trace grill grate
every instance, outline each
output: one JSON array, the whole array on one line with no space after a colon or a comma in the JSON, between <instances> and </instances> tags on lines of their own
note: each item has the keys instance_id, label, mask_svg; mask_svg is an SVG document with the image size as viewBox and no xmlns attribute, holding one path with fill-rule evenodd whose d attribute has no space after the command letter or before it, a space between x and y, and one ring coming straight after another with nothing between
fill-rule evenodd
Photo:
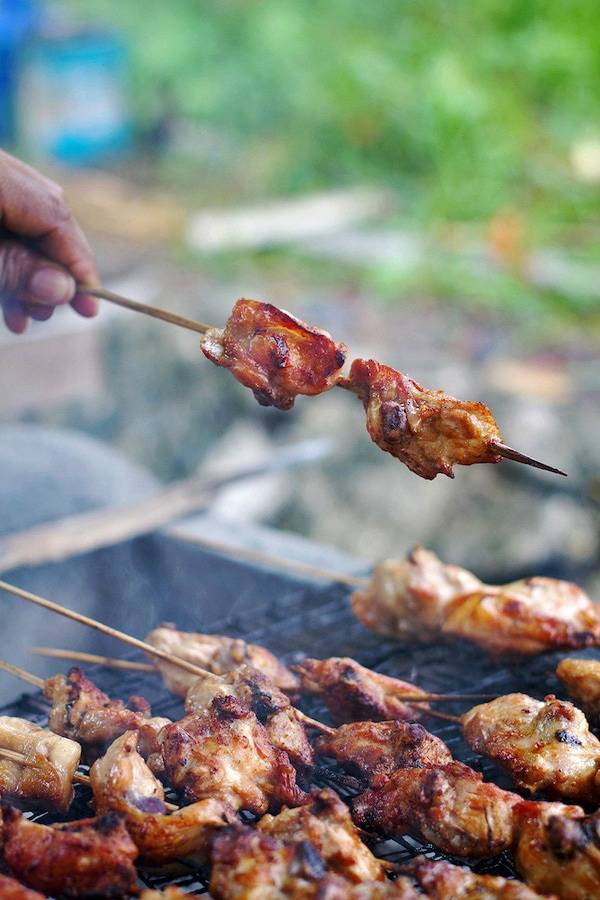
<instances>
[{"instance_id":1,"label":"grill grate","mask_svg":"<svg viewBox=\"0 0 600 900\"><path fill-rule=\"evenodd\" d=\"M318 657L350 655L363 664L388 674L412 681L431 691L503 693L521 691L540 697L560 689L553 672L562 654L556 653L500 665L468 645L444 645L406 646L380 638L366 631L356 620L349 609L347 589L338 587L318 588L307 584L278 599L235 612L206 630L264 644L289 662L303 655ZM151 703L154 714L178 718L184 713L181 701L167 692L159 678L153 675L88 667L86 671L110 695L126 699L129 694L143 694ZM172 884L189 894L207 894L208 871L183 863L165 870L140 870L142 885L160 889ZM487 760L475 754L466 746L456 725L428 720L427 727L443 739L457 758L484 773L485 778L506 787L511 786L503 773ZM374 843L375 854L392 861L404 864L420 853L431 859L445 859L462 864L469 862L448 856L412 837L399 835L397 839ZM0 713L24 717L46 725L47 706L37 695L25 695ZM350 799L352 792L339 776L343 773L332 764L317 770L313 785L333 787L344 799ZM511 855L506 853L494 859L469 863L475 871L507 876L515 876ZM82 818L90 814L88 788L77 786L69 819ZM308 699L301 704L307 713L328 722L328 713L318 700ZM59 820L47 813L32 814L37 821L49 823ZM459 713L465 710L464 702L444 705L444 710ZM591 650L577 655L598 658L598 651Z\"/></svg>"}]
</instances>

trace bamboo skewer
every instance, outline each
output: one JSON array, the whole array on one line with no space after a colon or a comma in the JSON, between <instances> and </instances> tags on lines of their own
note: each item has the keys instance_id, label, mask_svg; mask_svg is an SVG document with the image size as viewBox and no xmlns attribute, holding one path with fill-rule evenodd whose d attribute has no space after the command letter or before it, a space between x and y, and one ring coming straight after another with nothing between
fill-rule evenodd
<instances>
[{"instance_id":1,"label":"bamboo skewer","mask_svg":"<svg viewBox=\"0 0 600 900\"><path fill-rule=\"evenodd\" d=\"M99 655L80 651L76 651L47 647L34 647L30 649L33 654L45 657L86 662L110 668L149 672L157 672L156 668L150 664ZM424 701L447 701L492 700L496 698L498 694L482 694L440 693L423 692L398 696L399 701L417 704Z\"/></svg>"},{"instance_id":2,"label":"bamboo skewer","mask_svg":"<svg viewBox=\"0 0 600 900\"><path fill-rule=\"evenodd\" d=\"M211 330L214 326L147 304L130 299L103 288L88 288L82 285L81 288L87 293L131 310L201 334ZM498 454L507 459L546 471L566 477L567 473L557 468L544 463L518 451L500 442L493 441L493 445ZM339 387L346 388L341 383Z\"/></svg>"},{"instance_id":3,"label":"bamboo skewer","mask_svg":"<svg viewBox=\"0 0 600 900\"><path fill-rule=\"evenodd\" d=\"M187 671L199 677L214 676L214 673L193 664L185 660L158 649L149 644L91 618L48 600L30 592L0 580L0 588L22 599L78 622L117 639L149 654ZM328 734L333 734L334 730L294 708L296 717L306 725ZM43 689L43 679L30 680L35 677L17 667L9 668L10 664L5 664L4 668L32 683ZM223 679L223 676L216 676Z\"/></svg>"},{"instance_id":4,"label":"bamboo skewer","mask_svg":"<svg viewBox=\"0 0 600 900\"><path fill-rule=\"evenodd\" d=\"M21 668L4 660L0 659L0 669L5 671L19 679L32 685L42 690L44 687L44 680Z\"/></svg>"}]
</instances>

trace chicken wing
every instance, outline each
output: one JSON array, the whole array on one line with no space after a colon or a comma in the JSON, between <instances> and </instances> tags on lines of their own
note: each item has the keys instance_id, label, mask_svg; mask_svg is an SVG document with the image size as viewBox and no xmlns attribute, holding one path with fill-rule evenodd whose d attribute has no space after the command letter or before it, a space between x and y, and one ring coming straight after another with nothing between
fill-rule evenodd
<instances>
[{"instance_id":1,"label":"chicken wing","mask_svg":"<svg viewBox=\"0 0 600 900\"><path fill-rule=\"evenodd\" d=\"M303 770L310 768L313 763L313 752L304 727L298 718L287 695L273 685L265 675L249 666L242 665L221 676L211 675L197 678L187 693L185 707L187 714L200 714L208 710L213 699L218 696L232 696L255 714L260 723L264 725L273 746L286 752L295 766Z\"/></svg>"},{"instance_id":2,"label":"chicken wing","mask_svg":"<svg viewBox=\"0 0 600 900\"><path fill-rule=\"evenodd\" d=\"M408 833L430 842L440 850L461 857L487 858L495 856L511 846L514 837L513 820L513 807L522 799L490 783L484 783L481 775L461 763L454 762L432 769L398 769L380 785L370 788L354 800L352 807L353 820L361 827L389 836L398 836Z\"/></svg>"},{"instance_id":3,"label":"chicken wing","mask_svg":"<svg viewBox=\"0 0 600 900\"><path fill-rule=\"evenodd\" d=\"M81 747L75 741L59 736L24 719L0 715L0 748L18 753L26 758L23 764L0 756L0 793L6 799L21 800L45 806L63 813L67 811L73 798L73 777L80 761Z\"/></svg>"},{"instance_id":4,"label":"chicken wing","mask_svg":"<svg viewBox=\"0 0 600 900\"><path fill-rule=\"evenodd\" d=\"M5 900L46 900L44 895L29 889L13 878L0 874L0 896Z\"/></svg>"},{"instance_id":5,"label":"chicken wing","mask_svg":"<svg viewBox=\"0 0 600 900\"><path fill-rule=\"evenodd\" d=\"M264 647L226 636L178 631L174 624L164 623L152 631L146 638L146 642L158 649L197 665L216 674L223 674L241 665L246 664L263 673L276 687L288 692L294 692L298 686L298 679L277 657ZM184 698L197 676L183 670L176 665L152 656L151 661L161 674L169 690Z\"/></svg>"},{"instance_id":6,"label":"chicken wing","mask_svg":"<svg viewBox=\"0 0 600 900\"><path fill-rule=\"evenodd\" d=\"M340 726L333 735L320 735L314 746L319 754L332 757L351 772L372 783L379 782L399 768L421 768L443 766L453 761L452 755L443 741L418 724L413 724L397 721L385 722L358 722Z\"/></svg>"},{"instance_id":7,"label":"chicken wing","mask_svg":"<svg viewBox=\"0 0 600 900\"><path fill-rule=\"evenodd\" d=\"M118 898L137 892L137 875L134 863L138 852L119 814L111 813L95 819L89 819L51 827L26 819L15 809L4 807L3 812L4 860L9 873L34 890L54 896L77 897L111 897Z\"/></svg>"},{"instance_id":8,"label":"chicken wing","mask_svg":"<svg viewBox=\"0 0 600 900\"><path fill-rule=\"evenodd\" d=\"M262 815L270 808L285 804L293 806L306 802L307 796L296 784L296 773L286 753L273 747L265 729L251 712L233 696L215 697L207 712L202 715L192 715L165 727L161 734L162 752L166 772L172 786L183 791L189 800L213 798L230 805L234 810L245 809Z\"/></svg>"},{"instance_id":9,"label":"chicken wing","mask_svg":"<svg viewBox=\"0 0 600 900\"><path fill-rule=\"evenodd\" d=\"M347 806L332 789L324 789L312 796L310 804L298 808L282 810L277 816L267 815L260 820L258 827L261 831L285 843L310 843L317 851L329 871L342 876L349 882L358 883L366 881L384 881L386 867L362 842L359 831L353 823Z\"/></svg>"},{"instance_id":10,"label":"chicken wing","mask_svg":"<svg viewBox=\"0 0 600 900\"><path fill-rule=\"evenodd\" d=\"M77 668L72 668L66 676L58 675L46 680L43 693L52 705L49 717L49 727L55 733L75 740L83 746L91 759L99 756L114 739L128 730L138 730L140 745L145 757L158 750L157 735L170 720L162 717L151 717L149 704L143 697L130 697L127 704L119 700L112 700Z\"/></svg>"},{"instance_id":11,"label":"chicken wing","mask_svg":"<svg viewBox=\"0 0 600 900\"><path fill-rule=\"evenodd\" d=\"M201 349L205 356L217 365L228 368L239 382L252 390L259 404L289 411L298 394L317 395L336 385L340 370L345 362L347 349L343 344L335 342L327 332L308 325L285 311L270 304L248 299L238 299L224 329L212 328L201 339Z\"/></svg>"},{"instance_id":12,"label":"chicken wing","mask_svg":"<svg viewBox=\"0 0 600 900\"><path fill-rule=\"evenodd\" d=\"M573 659L563 659L557 666L556 675L565 685L570 695L584 711L589 721L596 727L600 724L600 660L592 659Z\"/></svg>"},{"instance_id":13,"label":"chicken wing","mask_svg":"<svg viewBox=\"0 0 600 900\"><path fill-rule=\"evenodd\" d=\"M334 657L323 660L307 659L293 667L300 676L302 691L321 696L336 722L341 723L363 720L375 721L396 719L411 721L418 719L424 711L418 707L402 702L402 695L426 694L421 689L412 684L368 669L349 657ZM425 709L429 706L423 703Z\"/></svg>"},{"instance_id":14,"label":"chicken wing","mask_svg":"<svg viewBox=\"0 0 600 900\"><path fill-rule=\"evenodd\" d=\"M417 475L431 480L441 473L453 478L453 466L481 463L499 463L502 459L495 446L501 436L493 415L483 403L459 400L440 390L428 390L406 375L374 360L355 359L352 364L349 377L341 382L342 386L352 391L362 400L367 416L367 430L372 440L382 449L398 459Z\"/></svg>"},{"instance_id":15,"label":"chicken wing","mask_svg":"<svg viewBox=\"0 0 600 900\"><path fill-rule=\"evenodd\" d=\"M565 807L561 812L551 808L553 804L548 804L548 809L540 811L539 804L523 804L520 811L522 819L516 851L516 865L519 872L531 887L543 894L554 894L562 900L592 900L600 896L600 813L586 816L581 810Z\"/></svg>"},{"instance_id":16,"label":"chicken wing","mask_svg":"<svg viewBox=\"0 0 600 900\"><path fill-rule=\"evenodd\" d=\"M205 862L216 830L232 822L235 814L223 802L210 797L167 814L162 786L137 750L138 733L131 731L121 736L110 746L105 755L93 764L90 775L97 813L102 814L112 811L122 814L127 828L140 853L140 859L150 865L162 865L176 860L191 857L200 862Z\"/></svg>"},{"instance_id":17,"label":"chicken wing","mask_svg":"<svg viewBox=\"0 0 600 900\"><path fill-rule=\"evenodd\" d=\"M354 613L367 628L387 636L425 640L439 638L467 640L494 654L535 654L551 649L584 647L600 643L600 610L580 588L569 582L539 577L528 578L501 586L488 586L460 567L444 565L433 553L417 547L405 561L388 560L377 566L366 590L356 592L351 599Z\"/></svg>"},{"instance_id":18,"label":"chicken wing","mask_svg":"<svg viewBox=\"0 0 600 900\"><path fill-rule=\"evenodd\" d=\"M585 715L569 702L561 701L549 694L542 703L524 694L515 693L503 696L475 707L463 715L463 733L466 741L473 749L488 756L509 772L518 787L533 793L543 790L553 797L590 802L600 801L600 741L591 733Z\"/></svg>"}]
</instances>

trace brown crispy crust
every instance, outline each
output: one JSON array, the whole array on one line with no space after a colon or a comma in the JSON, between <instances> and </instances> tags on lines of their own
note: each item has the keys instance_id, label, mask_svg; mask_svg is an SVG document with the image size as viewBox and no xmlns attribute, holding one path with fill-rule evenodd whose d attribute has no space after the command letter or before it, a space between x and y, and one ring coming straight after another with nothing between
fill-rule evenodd
<instances>
[{"instance_id":1,"label":"brown crispy crust","mask_svg":"<svg viewBox=\"0 0 600 900\"><path fill-rule=\"evenodd\" d=\"M347 349L343 344L335 342L327 332L308 325L290 314L268 303L246 299L238 299L224 329L211 329L202 337L201 348L205 356L217 365L229 368L238 381L252 390L259 404L286 410L291 409L298 394L317 395L335 385L339 377L339 372L345 361Z\"/></svg>"}]
</instances>

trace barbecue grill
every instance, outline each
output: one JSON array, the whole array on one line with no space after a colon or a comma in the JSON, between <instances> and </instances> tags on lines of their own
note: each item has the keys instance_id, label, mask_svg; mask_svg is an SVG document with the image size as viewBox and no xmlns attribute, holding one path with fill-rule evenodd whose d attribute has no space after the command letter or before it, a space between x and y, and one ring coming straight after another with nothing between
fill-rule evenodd
<instances>
[{"instance_id":1,"label":"barbecue grill","mask_svg":"<svg viewBox=\"0 0 600 900\"><path fill-rule=\"evenodd\" d=\"M386 640L366 631L350 612L348 587L336 585L325 586L212 553L190 543L170 537L153 536L172 565L161 566L162 583L156 585L156 596L164 598L157 606L157 616L166 617L165 598L170 597L169 614L181 628L192 630L202 620L202 631L222 633L264 645L291 663L305 655L318 657L350 655L364 665L393 676L413 681L432 692L506 693L520 691L540 697L560 689L553 672L560 658L569 654L555 653L499 665L471 645L410 645ZM159 675L89 666L86 671L109 695L125 699L131 694L141 694L150 701L154 714L178 718L183 714L182 702L166 690ZM183 862L166 870L140 869L142 884L158 889L172 884L193 895L208 894L208 871ZM492 762L473 753L464 742L458 726L429 719L424 724L447 743L454 755L503 787L511 787L508 779ZM394 862L405 863L421 853L431 859L443 859L462 864L469 862L441 853L422 841L400 834L394 840L374 841L372 848L377 855ZM0 714L24 717L40 724L47 723L47 706L39 695L27 694L0 710ZM324 761L310 784L316 787L330 786L348 800L353 794L352 783L333 762ZM516 875L509 853L493 859L473 861L473 870L510 877ZM90 790L78 784L68 819L84 818L89 815ZM199 578L207 587L208 611L190 608L190 597ZM304 711L323 721L330 721L327 711L316 697L302 702ZM172 580L177 572L181 591L181 559L185 559L186 581L193 589L178 596ZM218 620L215 615L219 590L229 605L228 613ZM35 812L30 815L37 821L49 823L59 820L54 814ZM462 713L465 703L444 705L444 710ZM599 650L589 650L577 655L600 658ZM167 799L177 801L173 793Z\"/></svg>"}]
</instances>

